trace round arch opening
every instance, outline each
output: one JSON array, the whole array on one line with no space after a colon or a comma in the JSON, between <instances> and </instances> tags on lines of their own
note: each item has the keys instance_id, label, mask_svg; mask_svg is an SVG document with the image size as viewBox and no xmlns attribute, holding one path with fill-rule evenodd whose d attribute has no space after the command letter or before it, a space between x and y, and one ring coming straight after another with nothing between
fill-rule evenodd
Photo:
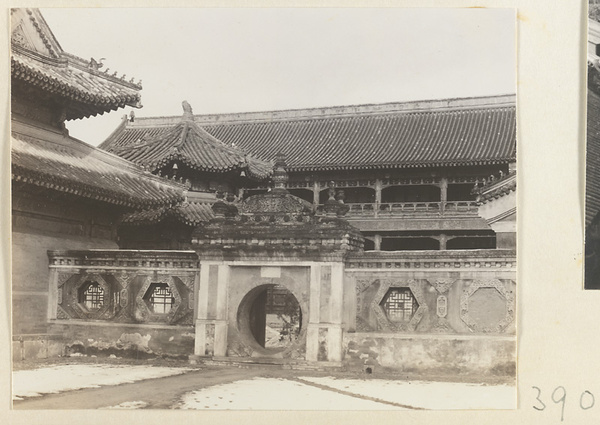
<instances>
[{"instance_id":1,"label":"round arch opening","mask_svg":"<svg viewBox=\"0 0 600 425\"><path fill-rule=\"evenodd\" d=\"M302 329L302 311L298 301L291 291L281 285L267 284L254 288L243 298L238 310L238 328L246 343L253 347L255 351L267 355L281 353L291 348L299 341Z\"/></svg>"}]
</instances>

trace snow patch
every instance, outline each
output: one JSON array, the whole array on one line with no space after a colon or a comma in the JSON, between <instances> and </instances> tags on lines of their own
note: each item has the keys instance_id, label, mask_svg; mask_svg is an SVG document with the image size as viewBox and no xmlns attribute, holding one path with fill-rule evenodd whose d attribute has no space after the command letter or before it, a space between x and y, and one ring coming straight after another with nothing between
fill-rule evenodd
<instances>
[{"instance_id":1,"label":"snow patch","mask_svg":"<svg viewBox=\"0 0 600 425\"><path fill-rule=\"evenodd\" d=\"M472 409L516 409L516 387L507 385L489 385L465 383L385 380L381 379L368 379L364 380L352 379L337 379L333 377L301 377L302 380L326 386L330 388L400 404L420 408L441 410Z\"/></svg>"},{"instance_id":2,"label":"snow patch","mask_svg":"<svg viewBox=\"0 0 600 425\"><path fill-rule=\"evenodd\" d=\"M318 388L290 380L270 378L257 378L250 380L242 380L227 384L212 386L188 393L184 395L178 408L204 410L210 409L221 410L405 410L399 407L362 399Z\"/></svg>"},{"instance_id":3,"label":"snow patch","mask_svg":"<svg viewBox=\"0 0 600 425\"><path fill-rule=\"evenodd\" d=\"M82 365L61 365L30 370L13 371L13 400L19 400L25 397L34 397L42 395L86 388L96 388L107 385L116 385L143 380L182 374L193 369L187 368L179 368L144 366L112 365Z\"/></svg>"},{"instance_id":4,"label":"snow patch","mask_svg":"<svg viewBox=\"0 0 600 425\"><path fill-rule=\"evenodd\" d=\"M104 409L139 409L143 408L147 406L147 403L143 401L132 401L128 402L124 402L114 406L107 407Z\"/></svg>"}]
</instances>

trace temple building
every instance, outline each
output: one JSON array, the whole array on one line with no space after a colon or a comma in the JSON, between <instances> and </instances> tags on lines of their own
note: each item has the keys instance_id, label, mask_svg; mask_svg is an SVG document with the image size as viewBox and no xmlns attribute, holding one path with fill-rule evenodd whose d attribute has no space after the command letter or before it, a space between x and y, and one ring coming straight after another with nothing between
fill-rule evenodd
<instances>
[{"instance_id":1,"label":"temple building","mask_svg":"<svg viewBox=\"0 0 600 425\"><path fill-rule=\"evenodd\" d=\"M511 223L501 231L494 231L479 214L474 185L484 185L492 175L495 179L515 173L515 96L497 96L491 97L252 113L193 116L193 124L224 145L240 148L256 157L272 161L279 152L286 154L290 179L286 187L291 193L311 203L317 211L326 199L330 182L343 191L344 201L350 208L346 219L361 230L366 240L365 249L382 251L511 248L515 246L514 214L501 219ZM121 126L99 147L154 170L160 161L162 173L180 172L189 175L189 168L200 170L207 167L192 160L206 154L202 143L184 142L186 152L177 152L171 141L175 134L180 135L183 117L136 118L133 123L125 117ZM148 236L147 226L163 219L161 215L153 213L130 216L126 221L132 228L123 231L123 239L127 246L135 245ZM193 185L190 193L213 193L219 190L233 192L239 199L268 190L265 184L247 187L236 186L220 181L208 186ZM203 220L200 215L180 214L180 220L188 229L181 243L189 242L189 233ZM214 163L212 170L218 170L226 165Z\"/></svg>"},{"instance_id":2,"label":"temple building","mask_svg":"<svg viewBox=\"0 0 600 425\"><path fill-rule=\"evenodd\" d=\"M491 374L514 377L516 365L516 167L515 96L505 96L233 114L195 115L186 101L180 116L149 118L128 116L98 149L69 137L64 121L140 104L139 84L105 73L97 60L86 61L63 52L37 9L21 9L12 11L13 277L13 359L81 352L90 355L172 356L222 364L264 362L303 368L384 369L445 374Z\"/></svg>"}]
</instances>

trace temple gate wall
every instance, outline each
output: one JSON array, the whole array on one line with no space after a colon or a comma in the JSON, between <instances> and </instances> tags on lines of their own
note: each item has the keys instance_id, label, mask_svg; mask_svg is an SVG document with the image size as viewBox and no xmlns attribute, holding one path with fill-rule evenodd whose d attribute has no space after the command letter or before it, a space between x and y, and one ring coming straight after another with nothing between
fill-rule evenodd
<instances>
[{"instance_id":1,"label":"temple gate wall","mask_svg":"<svg viewBox=\"0 0 600 425\"><path fill-rule=\"evenodd\" d=\"M48 288L49 302L43 322L48 324L48 332L53 336L53 343L62 348L53 350L59 354L78 352L89 355L111 355L141 358L159 355L180 356L186 357L193 352L194 338L195 302L198 290L199 268L198 258L194 252L183 251L72 250L48 252L50 274ZM18 359L26 356L22 347L14 347Z\"/></svg>"},{"instance_id":2,"label":"temple gate wall","mask_svg":"<svg viewBox=\"0 0 600 425\"><path fill-rule=\"evenodd\" d=\"M67 352L141 357L158 355L191 356L218 360L227 357L235 359L277 358L292 361L324 362L357 371L366 368L382 368L418 373L448 373L512 375L516 366L516 259L514 251L504 250L373 252L356 252L336 261L332 258L319 261L294 259L200 260L194 251L154 251L92 250L88 251L55 251L50 253L50 306L48 314L50 332L62 335L59 342ZM302 314L300 335L294 344L282 350L267 350L253 339L244 320L256 292L273 285L289 290L298 301ZM159 283L173 297L168 311L154 312L147 293ZM103 292L103 304L96 308L89 307L82 291L94 284Z\"/></svg>"},{"instance_id":3,"label":"temple gate wall","mask_svg":"<svg viewBox=\"0 0 600 425\"><path fill-rule=\"evenodd\" d=\"M352 257L346 264L345 278L355 290L357 303L354 327L344 334L344 346L345 362L352 368L378 367L399 369L409 372L445 373L454 371L464 373L491 373L499 375L513 375L516 367L516 327L515 316L516 272L514 251L479 250L447 253L429 252L379 253ZM389 303L389 297L396 297L401 302Z\"/></svg>"},{"instance_id":4,"label":"temple gate wall","mask_svg":"<svg viewBox=\"0 0 600 425\"><path fill-rule=\"evenodd\" d=\"M292 262L261 261L217 262L203 261L201 273L196 326L196 341L195 354L199 356L230 357L264 357L316 361L342 362L342 334L345 323L345 288L343 276L343 262L298 261ZM298 302L301 312L300 335L292 345L282 350L270 350L260 345L251 334L248 324L248 314L256 294L266 287L276 285L282 287L291 292Z\"/></svg>"}]
</instances>

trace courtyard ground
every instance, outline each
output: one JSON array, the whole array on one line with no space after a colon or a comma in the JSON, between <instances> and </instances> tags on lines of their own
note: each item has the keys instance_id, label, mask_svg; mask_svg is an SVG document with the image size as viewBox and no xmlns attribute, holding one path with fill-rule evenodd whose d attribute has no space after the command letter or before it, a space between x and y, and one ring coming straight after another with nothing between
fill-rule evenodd
<instances>
[{"instance_id":1,"label":"courtyard ground","mask_svg":"<svg viewBox=\"0 0 600 425\"><path fill-rule=\"evenodd\" d=\"M456 377L460 382L448 382L448 377L424 381L422 377L373 375L335 371L286 370L279 368L190 365L186 362L159 360L139 361L119 359L67 358L15 364L13 374L13 409L158 409L235 410L389 410L416 409L513 409L516 403L516 387L497 378L486 379L486 383L465 382L465 378Z\"/></svg>"}]
</instances>

